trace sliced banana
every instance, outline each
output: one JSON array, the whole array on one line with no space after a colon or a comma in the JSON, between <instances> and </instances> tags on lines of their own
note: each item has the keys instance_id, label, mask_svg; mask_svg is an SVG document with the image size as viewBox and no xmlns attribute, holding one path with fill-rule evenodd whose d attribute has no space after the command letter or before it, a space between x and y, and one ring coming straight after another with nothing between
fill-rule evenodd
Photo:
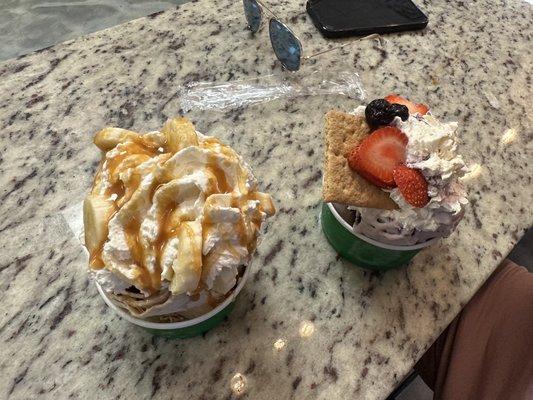
<instances>
[{"instance_id":1,"label":"sliced banana","mask_svg":"<svg viewBox=\"0 0 533 400\"><path fill-rule=\"evenodd\" d=\"M194 126L187 118L174 118L166 121L161 131L166 136L167 142L166 147L166 151L176 152L188 146L198 146L198 137Z\"/></svg>"},{"instance_id":2,"label":"sliced banana","mask_svg":"<svg viewBox=\"0 0 533 400\"><path fill-rule=\"evenodd\" d=\"M170 285L170 289L174 296L183 293L192 293L197 289L200 279L202 271L202 225L200 221L191 221L182 223L179 228L178 237L179 242L178 247L177 257L174 261L172 267L174 274Z\"/></svg>"},{"instance_id":3,"label":"sliced banana","mask_svg":"<svg viewBox=\"0 0 533 400\"><path fill-rule=\"evenodd\" d=\"M97 194L90 194L85 198L83 206L83 213L85 237L85 243L90 255L97 251L98 251L106 239L108 234L108 223L115 210L114 202L108 198Z\"/></svg>"},{"instance_id":4,"label":"sliced banana","mask_svg":"<svg viewBox=\"0 0 533 400\"><path fill-rule=\"evenodd\" d=\"M110 127L106 127L100 131L95 135L94 140L95 145L103 151L106 152L112 149L117 145L128 141L132 141L139 140L140 136L138 133L124 129L120 128Z\"/></svg>"},{"instance_id":5,"label":"sliced banana","mask_svg":"<svg viewBox=\"0 0 533 400\"><path fill-rule=\"evenodd\" d=\"M144 134L141 136L143 143L149 147L155 148L160 150L160 152L166 152L165 148L166 144L166 137L163 133L156 131L151 131L153 132L148 132Z\"/></svg>"},{"instance_id":6,"label":"sliced banana","mask_svg":"<svg viewBox=\"0 0 533 400\"><path fill-rule=\"evenodd\" d=\"M165 244L162 249L160 259L162 271L161 278L170 282L174 276L174 272L172 268L173 263L176 258L178 253L178 249L179 241L177 237L171 237Z\"/></svg>"}]
</instances>

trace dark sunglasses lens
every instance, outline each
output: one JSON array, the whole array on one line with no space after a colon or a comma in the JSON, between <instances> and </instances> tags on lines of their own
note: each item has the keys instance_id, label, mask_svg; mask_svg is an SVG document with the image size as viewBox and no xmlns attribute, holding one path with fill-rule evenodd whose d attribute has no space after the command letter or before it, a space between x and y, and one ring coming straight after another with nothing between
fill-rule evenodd
<instances>
[{"instance_id":1,"label":"dark sunglasses lens","mask_svg":"<svg viewBox=\"0 0 533 400\"><path fill-rule=\"evenodd\" d=\"M271 19L269 23L269 31L271 43L276 56L285 68L291 71L295 71L299 69L301 60L301 45L299 41L287 27L276 19Z\"/></svg>"},{"instance_id":2,"label":"dark sunglasses lens","mask_svg":"<svg viewBox=\"0 0 533 400\"><path fill-rule=\"evenodd\" d=\"M257 1L253 0L243 0L244 11L246 19L248 24L248 28L254 33L258 31L260 27L261 21L261 9Z\"/></svg>"}]
</instances>

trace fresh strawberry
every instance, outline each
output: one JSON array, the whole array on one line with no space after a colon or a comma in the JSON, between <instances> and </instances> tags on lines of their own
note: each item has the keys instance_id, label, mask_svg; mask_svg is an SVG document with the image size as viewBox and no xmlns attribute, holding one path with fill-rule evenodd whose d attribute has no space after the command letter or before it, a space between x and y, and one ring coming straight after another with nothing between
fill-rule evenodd
<instances>
[{"instance_id":1,"label":"fresh strawberry","mask_svg":"<svg viewBox=\"0 0 533 400\"><path fill-rule=\"evenodd\" d=\"M362 141L358 147L352 151L348 158L348 162L350 167L366 179L376 185L383 188L391 188L396 186L393 177L393 169L400 164L405 163L405 157L406 147L408 140L405 134L395 127L383 127L376 130Z\"/></svg>"},{"instance_id":2,"label":"fresh strawberry","mask_svg":"<svg viewBox=\"0 0 533 400\"><path fill-rule=\"evenodd\" d=\"M418 103L414 103L402 97L395 94L392 94L385 97L385 98L389 103L394 104L392 103L404 105L409 109L409 113L412 114L418 113L424 115L430 110L426 105Z\"/></svg>"},{"instance_id":3,"label":"fresh strawberry","mask_svg":"<svg viewBox=\"0 0 533 400\"><path fill-rule=\"evenodd\" d=\"M404 165L399 165L394 169L393 174L394 180L407 203L418 208L424 207L429 201L428 190L428 183L420 171L415 169L410 168Z\"/></svg>"}]
</instances>

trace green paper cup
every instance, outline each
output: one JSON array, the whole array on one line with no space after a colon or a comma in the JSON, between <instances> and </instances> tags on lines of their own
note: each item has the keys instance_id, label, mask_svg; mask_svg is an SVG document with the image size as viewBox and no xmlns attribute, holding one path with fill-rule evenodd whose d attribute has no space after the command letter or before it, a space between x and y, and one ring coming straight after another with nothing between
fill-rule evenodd
<instances>
[{"instance_id":1,"label":"green paper cup","mask_svg":"<svg viewBox=\"0 0 533 400\"><path fill-rule=\"evenodd\" d=\"M384 244L353 231L352 227L341 216L332 203L324 203L322 207L321 216L321 223L323 231L328 241L341 257L359 267L376 271L384 271L408 264L413 257L423 248L427 247L436 242L438 238L432 239L420 244L409 246L403 246Z\"/></svg>"},{"instance_id":2,"label":"green paper cup","mask_svg":"<svg viewBox=\"0 0 533 400\"><path fill-rule=\"evenodd\" d=\"M107 305L117 314L122 318L135 325L142 328L154 335L170 338L188 338L200 335L219 325L232 310L236 299L243 287L250 273L250 267L248 266L239 281L236 288L233 291L222 303L208 313L196 318L180 322L166 323L153 322L134 317L111 300L106 293L96 281L96 285L99 293Z\"/></svg>"}]
</instances>

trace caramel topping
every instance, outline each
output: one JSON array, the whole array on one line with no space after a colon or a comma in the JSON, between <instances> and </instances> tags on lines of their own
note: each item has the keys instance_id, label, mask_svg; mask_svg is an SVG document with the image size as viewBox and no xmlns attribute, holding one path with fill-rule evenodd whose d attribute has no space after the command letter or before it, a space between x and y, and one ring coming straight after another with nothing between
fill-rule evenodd
<instances>
[{"instance_id":1,"label":"caramel topping","mask_svg":"<svg viewBox=\"0 0 533 400\"><path fill-rule=\"evenodd\" d=\"M98 270L102 269L106 266L105 265L102 258L102 248L100 248L99 251L91 253L89 259L89 265L91 269Z\"/></svg>"},{"instance_id":2,"label":"caramel topping","mask_svg":"<svg viewBox=\"0 0 533 400\"><path fill-rule=\"evenodd\" d=\"M106 187L103 195L114 200L115 210L106 221L107 225L120 209L129 203L135 194L135 205L147 210L157 201L158 212L157 217L158 231L155 239L148 240L141 236L141 223L146 216L145 211L133 213L128 221L122 221L127 245L130 252L132 273L135 278L136 286L151 293L158 291L161 285L162 262L161 257L166 244L173 238L179 237L179 246L187 246L187 274L202 274L202 268L213 265L218 261L222 251L228 251L238 261L243 255L230 243L233 236L237 237L238 246L245 248L251 255L255 250L257 237L262 221L263 210L268 216L275 212L269 196L246 187L250 172L243 164L240 158L231 147L222 144L215 138L207 137L197 141L185 125L177 119L170 124L166 123L165 139L174 150L164 147L160 149L157 134L148 140L130 131L109 131L110 138L106 137L106 129L100 132L99 143L108 146L121 138L125 140L106 152L95 177L93 192L103 193L98 188ZM188 147L196 147L209 152L204 166L207 178L198 197L185 186L168 186L166 191L163 186L190 174L191 165L185 164L165 168L165 163L174 156L175 152ZM205 209L211 195L224 194L229 195L229 203L225 206L240 210L238 221L232 223L234 228L232 232L221 230L219 224L213 222L207 213L199 212L197 203ZM225 243L222 247L217 245L206 257L202 252L202 240L198 240L198 234L204 240L211 234L218 234ZM90 260L90 267L96 269L105 267L102 256L105 241L92 253ZM250 200L258 200L261 206L251 217L243 212ZM198 294L203 290L209 292L200 278L194 293ZM224 298L209 297L209 304L216 307ZM155 257L155 266L145 266L147 257ZM150 169L145 163L158 156L158 162ZM143 182L142 190L147 191L145 182L150 183L149 192L136 192L140 189ZM152 174L151 181L143 181L148 174ZM182 194L188 205L180 204ZM180 142L180 134L185 140ZM178 280L175 285L183 284Z\"/></svg>"},{"instance_id":3,"label":"caramel topping","mask_svg":"<svg viewBox=\"0 0 533 400\"><path fill-rule=\"evenodd\" d=\"M216 163L216 160L212 159L208 163L208 169L212 172L216 179L217 185L217 193L230 193L233 189L228 183L224 172L220 169Z\"/></svg>"}]
</instances>

